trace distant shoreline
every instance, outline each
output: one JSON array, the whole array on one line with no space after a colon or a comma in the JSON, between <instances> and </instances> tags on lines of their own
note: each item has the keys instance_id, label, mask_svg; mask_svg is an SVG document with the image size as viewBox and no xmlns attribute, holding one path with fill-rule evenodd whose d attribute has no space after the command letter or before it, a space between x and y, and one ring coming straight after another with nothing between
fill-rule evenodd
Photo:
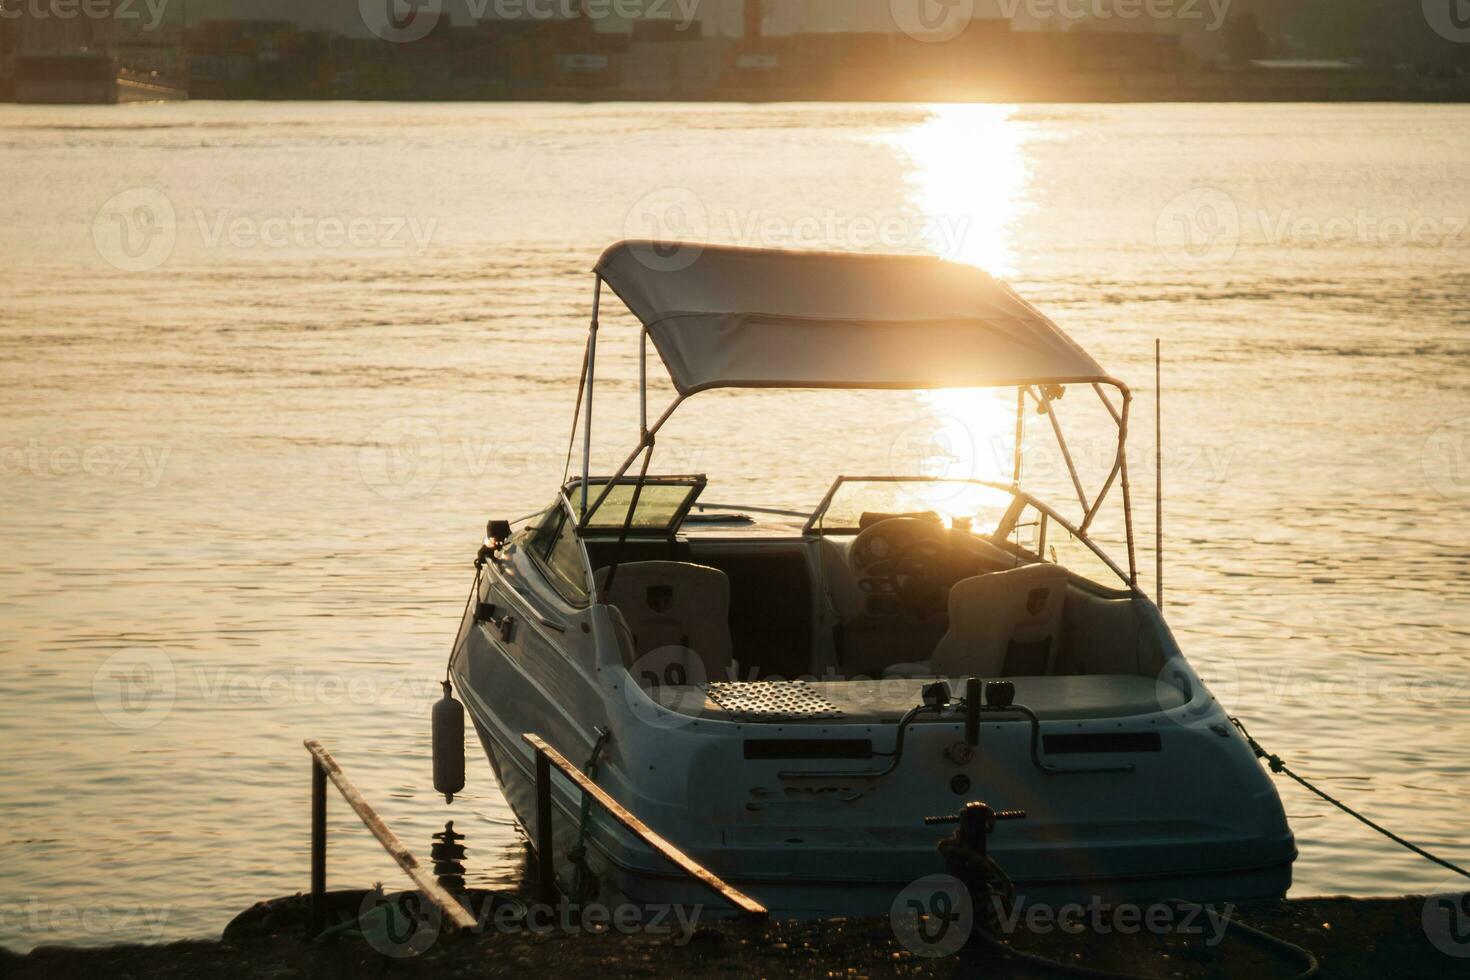
<instances>
[{"instance_id":1,"label":"distant shoreline","mask_svg":"<svg viewBox=\"0 0 1470 980\"><path fill-rule=\"evenodd\" d=\"M1333 70L1304 67L1269 70L1223 71L1182 74L1147 73L1092 74L1016 84L982 80L964 84L861 85L721 85L703 89L629 90L611 86L556 84L508 84L501 80L463 80L454 84L339 87L192 80L187 98L197 101L284 101L674 103L753 104L784 103L928 103L1038 104L1061 103L1110 104L1287 103L1470 103L1470 74L1435 77L1413 73L1363 69ZM0 82L0 102L15 101L15 89Z\"/></svg>"},{"instance_id":2,"label":"distant shoreline","mask_svg":"<svg viewBox=\"0 0 1470 980\"><path fill-rule=\"evenodd\" d=\"M1305 104L1425 104L1454 105L1470 103L1470 91L1459 93L1413 92L1387 92L1356 94L1299 93L1272 95L1241 93L1150 93L1129 97L1105 96L1076 93L1041 96L997 96L978 98L946 96L868 97L819 97L807 95L719 96L671 95L667 96L595 95L573 92L533 95L495 96L436 93L355 93L351 94L261 93L232 95L191 96L187 99L159 101L220 102L334 103L339 102L529 104L651 104L767 105L786 104L827 105L860 104L879 105L932 104L1039 105L1069 104L1110 105ZM91 105L108 103L21 103L12 98L0 97L0 105Z\"/></svg>"}]
</instances>

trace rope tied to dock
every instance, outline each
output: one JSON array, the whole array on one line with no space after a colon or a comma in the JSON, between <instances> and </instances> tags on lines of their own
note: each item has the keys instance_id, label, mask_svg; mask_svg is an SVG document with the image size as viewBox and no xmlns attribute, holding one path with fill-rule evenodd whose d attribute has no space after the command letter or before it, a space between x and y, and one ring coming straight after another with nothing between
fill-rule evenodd
<instances>
[{"instance_id":1,"label":"rope tied to dock","mask_svg":"<svg viewBox=\"0 0 1470 980\"><path fill-rule=\"evenodd\" d=\"M1273 773L1285 774L1317 796L1391 840L1426 859L1469 879L1470 871L1435 855L1387 829L1317 787L1303 777L1292 771L1278 755L1268 753L1251 735L1239 718L1233 716L1229 719L1239 729L1257 758L1265 760Z\"/></svg>"}]
</instances>

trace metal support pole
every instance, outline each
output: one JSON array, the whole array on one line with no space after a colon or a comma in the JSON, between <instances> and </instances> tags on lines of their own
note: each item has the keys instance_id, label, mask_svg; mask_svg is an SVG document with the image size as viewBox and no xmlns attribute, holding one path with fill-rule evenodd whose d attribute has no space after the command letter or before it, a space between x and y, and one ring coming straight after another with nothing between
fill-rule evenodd
<instances>
[{"instance_id":1,"label":"metal support pole","mask_svg":"<svg viewBox=\"0 0 1470 980\"><path fill-rule=\"evenodd\" d=\"M646 326L640 332L639 375L640 401L640 433L643 438L647 439L648 427L647 396L647 346L648 332Z\"/></svg>"},{"instance_id":2,"label":"metal support pole","mask_svg":"<svg viewBox=\"0 0 1470 980\"><path fill-rule=\"evenodd\" d=\"M651 849L673 864L693 881L704 886L747 915L764 918L769 914L764 906L735 889L655 832L611 797L586 774L538 736L526 732L521 738L537 752L537 780L539 813L549 813L549 773L552 765L575 787L597 804L606 814L636 836ZM549 820L546 827L540 831L549 837ZM542 787L547 787L546 794L542 796ZM555 902L554 893L549 900Z\"/></svg>"},{"instance_id":3,"label":"metal support pole","mask_svg":"<svg viewBox=\"0 0 1470 980\"><path fill-rule=\"evenodd\" d=\"M418 887L420 893L441 912L449 929L474 929L477 923L473 915L435 879L406 848L351 782L327 750L317 740L308 739L303 743L313 757L313 831L312 918L316 924L325 924L326 784L330 779L349 806L399 866Z\"/></svg>"},{"instance_id":4,"label":"metal support pole","mask_svg":"<svg viewBox=\"0 0 1470 980\"><path fill-rule=\"evenodd\" d=\"M647 432L637 446L603 487L592 504L591 511L581 515L579 527L585 527L589 516L598 510L620 480L624 477L631 466L645 450L656 435L685 399L683 394L677 396Z\"/></svg>"},{"instance_id":5,"label":"metal support pole","mask_svg":"<svg viewBox=\"0 0 1470 980\"><path fill-rule=\"evenodd\" d=\"M1079 474L1057 417L1055 403L1046 392L1045 387L1041 386L1039 394L1033 394L1049 419L1056 439L1063 456L1080 503L1085 515L1089 505Z\"/></svg>"},{"instance_id":6,"label":"metal support pole","mask_svg":"<svg viewBox=\"0 0 1470 980\"><path fill-rule=\"evenodd\" d=\"M536 754L536 786L537 812L536 816L537 866L538 889L540 900L553 908L557 902L553 860L554 849L552 828L551 765L545 753L538 750Z\"/></svg>"},{"instance_id":7,"label":"metal support pole","mask_svg":"<svg viewBox=\"0 0 1470 980\"><path fill-rule=\"evenodd\" d=\"M966 684L965 742L972 749L978 747L980 739L981 694L982 690L980 678L975 677L968 677Z\"/></svg>"},{"instance_id":8,"label":"metal support pole","mask_svg":"<svg viewBox=\"0 0 1470 980\"><path fill-rule=\"evenodd\" d=\"M1016 416L1014 464L1012 486L1018 488L1020 484L1023 451L1025 396L1025 388L1018 388Z\"/></svg>"},{"instance_id":9,"label":"metal support pole","mask_svg":"<svg viewBox=\"0 0 1470 980\"><path fill-rule=\"evenodd\" d=\"M1156 588L1158 608L1162 611L1164 605L1163 508L1162 435L1161 339L1156 338L1156 418L1156 521Z\"/></svg>"},{"instance_id":10,"label":"metal support pole","mask_svg":"<svg viewBox=\"0 0 1470 980\"><path fill-rule=\"evenodd\" d=\"M1137 590L1138 576L1133 518L1131 503L1131 488L1126 447L1131 407L1131 393L1124 389L1119 429L1120 449L1120 473L1128 557L1129 585Z\"/></svg>"},{"instance_id":11,"label":"metal support pole","mask_svg":"<svg viewBox=\"0 0 1470 980\"><path fill-rule=\"evenodd\" d=\"M312 762L312 829L311 852L311 901L310 914L313 934L317 934L324 928L326 915L326 774L313 757Z\"/></svg>"},{"instance_id":12,"label":"metal support pole","mask_svg":"<svg viewBox=\"0 0 1470 980\"><path fill-rule=\"evenodd\" d=\"M599 274L596 278L592 315L590 327L586 381L586 396L583 455L583 470L580 495L581 499L581 512L578 518L585 518L587 512L590 472L590 454L597 339L599 325L600 303L602 280Z\"/></svg>"}]
</instances>

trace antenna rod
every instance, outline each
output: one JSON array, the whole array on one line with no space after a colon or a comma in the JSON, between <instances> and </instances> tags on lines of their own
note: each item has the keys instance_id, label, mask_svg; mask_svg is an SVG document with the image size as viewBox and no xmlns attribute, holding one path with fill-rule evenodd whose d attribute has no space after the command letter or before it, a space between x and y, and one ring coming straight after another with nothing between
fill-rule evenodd
<instances>
[{"instance_id":1,"label":"antenna rod","mask_svg":"<svg viewBox=\"0 0 1470 980\"><path fill-rule=\"evenodd\" d=\"M1156 588L1158 609L1162 610L1164 606L1164 583L1163 512L1162 441L1162 396L1161 373L1161 340L1156 338L1155 364L1156 395L1155 399L1156 405Z\"/></svg>"},{"instance_id":2,"label":"antenna rod","mask_svg":"<svg viewBox=\"0 0 1470 980\"><path fill-rule=\"evenodd\" d=\"M1013 488L1019 488L1023 455L1024 427L1025 397L1025 387L1018 387L1016 415L1015 443L1013 477Z\"/></svg>"}]
</instances>

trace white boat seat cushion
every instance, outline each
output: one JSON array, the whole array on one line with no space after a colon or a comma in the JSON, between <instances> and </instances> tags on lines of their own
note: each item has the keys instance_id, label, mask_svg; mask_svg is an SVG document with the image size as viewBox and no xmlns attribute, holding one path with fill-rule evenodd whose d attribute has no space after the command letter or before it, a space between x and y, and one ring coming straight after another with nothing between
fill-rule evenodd
<instances>
[{"instance_id":1,"label":"white boat seat cushion","mask_svg":"<svg viewBox=\"0 0 1470 980\"><path fill-rule=\"evenodd\" d=\"M1053 673L1062 627L1069 574L1062 567L1047 563L1038 563L961 580L952 587L948 600L949 627L927 664L898 664L885 672L891 676L983 677L1044 676Z\"/></svg>"},{"instance_id":2,"label":"white boat seat cushion","mask_svg":"<svg viewBox=\"0 0 1470 980\"><path fill-rule=\"evenodd\" d=\"M632 650L636 659L656 654L656 682L674 683L667 670L674 664L683 664L688 683L725 679L732 656L732 644L728 622L730 589L728 577L717 569L689 563L661 561L619 564L605 601L618 611L632 637ZM599 593L605 589L610 567L597 570L595 577Z\"/></svg>"}]
</instances>

